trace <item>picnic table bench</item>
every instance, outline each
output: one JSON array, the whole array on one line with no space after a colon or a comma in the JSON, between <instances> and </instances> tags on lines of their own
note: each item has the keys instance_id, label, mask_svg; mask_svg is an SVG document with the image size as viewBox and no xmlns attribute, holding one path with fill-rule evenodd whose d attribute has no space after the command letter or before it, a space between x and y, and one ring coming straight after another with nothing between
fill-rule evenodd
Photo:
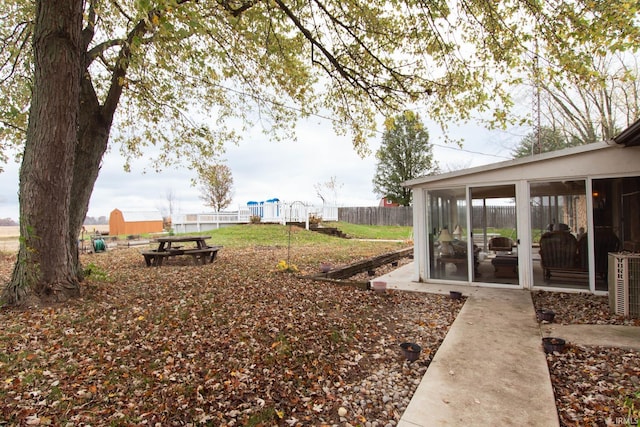
<instances>
[{"instance_id":1,"label":"picnic table bench","mask_svg":"<svg viewBox=\"0 0 640 427\"><path fill-rule=\"evenodd\" d=\"M213 262L222 246L210 246L206 244L205 240L211 238L210 236L170 236L168 237L161 237L154 240L158 243L158 248L142 252L145 262L147 266L161 266L165 258L183 255L190 255L195 264L204 264ZM180 242L196 242L196 248L189 248L182 246L177 246L173 244Z\"/></svg>"}]
</instances>

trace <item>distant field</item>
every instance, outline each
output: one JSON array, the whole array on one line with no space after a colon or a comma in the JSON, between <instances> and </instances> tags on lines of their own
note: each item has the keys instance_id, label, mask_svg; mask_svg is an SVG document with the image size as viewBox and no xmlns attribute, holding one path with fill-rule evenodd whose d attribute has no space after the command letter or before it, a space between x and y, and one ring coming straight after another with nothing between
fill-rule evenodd
<instances>
[{"instance_id":1,"label":"distant field","mask_svg":"<svg viewBox=\"0 0 640 427\"><path fill-rule=\"evenodd\" d=\"M11 237L19 237L19 226L0 226L0 238ZM101 232L109 232L109 224L103 225L91 225L86 227L87 232L91 232L95 229Z\"/></svg>"},{"instance_id":2,"label":"distant field","mask_svg":"<svg viewBox=\"0 0 640 427\"><path fill-rule=\"evenodd\" d=\"M0 238L7 237L18 237L19 235L19 227L17 226L0 226Z\"/></svg>"},{"instance_id":3,"label":"distant field","mask_svg":"<svg viewBox=\"0 0 640 427\"><path fill-rule=\"evenodd\" d=\"M0 251L10 252L18 250L19 226L0 226ZM109 232L109 225L91 225L86 227L87 232L89 233L93 232L94 229L101 232Z\"/></svg>"}]
</instances>

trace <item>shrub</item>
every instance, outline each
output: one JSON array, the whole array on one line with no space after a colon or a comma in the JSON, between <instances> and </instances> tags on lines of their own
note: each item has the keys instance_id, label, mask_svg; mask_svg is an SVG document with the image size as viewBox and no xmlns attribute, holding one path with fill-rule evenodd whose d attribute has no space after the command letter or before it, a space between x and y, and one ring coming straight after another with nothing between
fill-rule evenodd
<instances>
[{"instance_id":1,"label":"shrub","mask_svg":"<svg viewBox=\"0 0 640 427\"><path fill-rule=\"evenodd\" d=\"M276 268L278 272L296 273L300 271L299 270L297 266L293 264L289 264L284 260L280 260L276 267Z\"/></svg>"}]
</instances>

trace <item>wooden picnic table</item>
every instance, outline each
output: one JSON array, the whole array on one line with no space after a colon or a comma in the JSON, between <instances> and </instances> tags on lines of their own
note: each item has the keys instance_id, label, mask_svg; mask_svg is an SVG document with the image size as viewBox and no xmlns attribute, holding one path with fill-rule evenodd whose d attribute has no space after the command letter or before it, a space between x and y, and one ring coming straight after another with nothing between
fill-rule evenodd
<instances>
[{"instance_id":1,"label":"wooden picnic table","mask_svg":"<svg viewBox=\"0 0 640 427\"><path fill-rule=\"evenodd\" d=\"M195 264L201 264L212 263L215 259L218 251L223 246L210 246L205 242L212 237L208 236L196 235L198 236L174 236L160 237L153 240L158 243L158 248L148 251L142 252L147 266L161 266L164 258L183 255L191 255ZM183 245L176 245L176 243L195 243L196 247L186 247Z\"/></svg>"}]
</instances>

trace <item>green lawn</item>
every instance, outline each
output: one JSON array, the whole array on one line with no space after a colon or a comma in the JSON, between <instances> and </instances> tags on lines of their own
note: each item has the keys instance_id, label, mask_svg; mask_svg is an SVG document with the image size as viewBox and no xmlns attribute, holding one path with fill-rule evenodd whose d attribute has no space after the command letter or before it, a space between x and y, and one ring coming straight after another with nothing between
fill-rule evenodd
<instances>
[{"instance_id":1,"label":"green lawn","mask_svg":"<svg viewBox=\"0 0 640 427\"><path fill-rule=\"evenodd\" d=\"M212 235L211 243L232 247L261 246L270 246L323 245L342 246L347 247L363 243L356 240L344 239L329 236L297 227L272 224L245 224L226 227L215 230L210 230L203 234ZM356 225L345 223L331 223L324 224L326 226L337 227L351 237L361 239L398 240L405 244L411 237L411 227L371 226Z\"/></svg>"},{"instance_id":2,"label":"green lawn","mask_svg":"<svg viewBox=\"0 0 640 427\"><path fill-rule=\"evenodd\" d=\"M343 222L331 222L326 225L336 227L348 235L354 238L369 239L413 240L413 232L412 227L406 226L380 226L360 225Z\"/></svg>"}]
</instances>

